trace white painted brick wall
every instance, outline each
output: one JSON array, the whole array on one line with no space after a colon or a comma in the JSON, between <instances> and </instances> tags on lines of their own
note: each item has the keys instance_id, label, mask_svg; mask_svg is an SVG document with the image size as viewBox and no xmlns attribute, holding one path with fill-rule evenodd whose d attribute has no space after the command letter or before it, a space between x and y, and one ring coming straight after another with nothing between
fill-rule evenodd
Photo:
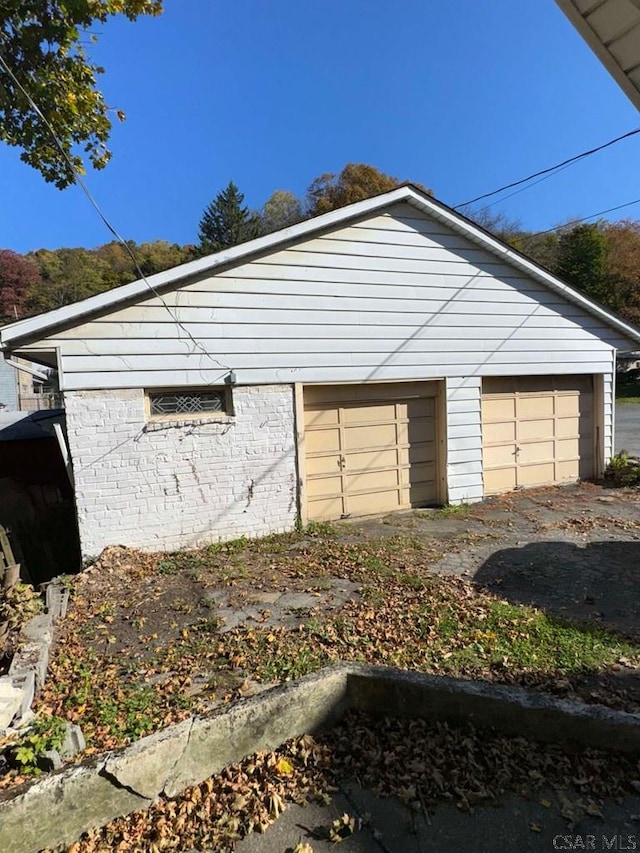
<instances>
[{"instance_id":1,"label":"white painted brick wall","mask_svg":"<svg viewBox=\"0 0 640 853\"><path fill-rule=\"evenodd\" d=\"M297 500L293 388L289 384L233 388L235 416L222 423L204 419L180 423L146 422L143 390L66 391L65 400L68 437L73 463L81 544L84 557L97 555L105 546L120 544L150 550L175 549L223 540L292 530L297 516Z\"/></svg>"}]
</instances>

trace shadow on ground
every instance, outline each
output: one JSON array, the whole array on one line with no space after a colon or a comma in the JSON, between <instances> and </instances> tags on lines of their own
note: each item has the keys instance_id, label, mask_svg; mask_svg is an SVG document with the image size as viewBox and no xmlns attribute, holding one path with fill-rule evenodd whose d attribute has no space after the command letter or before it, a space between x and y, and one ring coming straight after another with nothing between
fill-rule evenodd
<instances>
[{"instance_id":1,"label":"shadow on ground","mask_svg":"<svg viewBox=\"0 0 640 853\"><path fill-rule=\"evenodd\" d=\"M636 639L640 638L640 542L601 541L580 545L559 541L544 541L496 551L474 573L475 584L515 604L531 605L558 617L602 627Z\"/></svg>"}]
</instances>

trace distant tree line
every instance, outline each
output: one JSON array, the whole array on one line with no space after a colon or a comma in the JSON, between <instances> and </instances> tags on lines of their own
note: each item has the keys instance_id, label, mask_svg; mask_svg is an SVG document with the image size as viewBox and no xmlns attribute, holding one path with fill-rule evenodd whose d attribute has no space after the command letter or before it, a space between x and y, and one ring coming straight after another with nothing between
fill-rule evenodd
<instances>
[{"instance_id":1,"label":"distant tree line","mask_svg":"<svg viewBox=\"0 0 640 853\"><path fill-rule=\"evenodd\" d=\"M502 215L492 215L486 211L466 211L465 214L489 231L594 300L617 313L631 323L640 326L640 221L626 220L611 222L603 219L590 223L569 221L553 230L540 233L528 231Z\"/></svg>"},{"instance_id":2,"label":"distant tree line","mask_svg":"<svg viewBox=\"0 0 640 853\"><path fill-rule=\"evenodd\" d=\"M314 178L303 199L286 190L276 190L259 210L244 205L244 195L232 181L206 206L199 223L197 243L182 246L161 240L129 245L143 274L151 275L194 259L288 227L298 222L393 189L402 183L396 178L385 174L369 165L350 163L337 174L326 173ZM485 210L463 210L464 214L501 239L597 301L614 310L631 322L640 325L640 221L581 223L569 222L550 232L534 233L501 215L493 215ZM118 242L110 242L96 249L75 248L43 249L22 255L8 249L0 250L0 324L63 306L137 279L140 275L129 251ZM423 191L430 193L430 189L418 184Z\"/></svg>"}]
</instances>

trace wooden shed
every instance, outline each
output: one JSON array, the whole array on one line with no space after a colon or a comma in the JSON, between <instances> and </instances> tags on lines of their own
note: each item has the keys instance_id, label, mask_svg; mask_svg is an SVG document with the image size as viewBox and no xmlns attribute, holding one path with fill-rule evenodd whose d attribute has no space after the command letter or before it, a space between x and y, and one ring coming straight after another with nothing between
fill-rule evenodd
<instances>
[{"instance_id":1,"label":"wooden shed","mask_svg":"<svg viewBox=\"0 0 640 853\"><path fill-rule=\"evenodd\" d=\"M290 529L297 521L333 519L421 506L472 501L513 488L574 481L600 474L612 453L616 349L637 349L640 332L437 200L408 185L58 310L4 327L0 339L5 350L57 368L64 397L83 552L88 556L113 543L158 549Z\"/></svg>"}]
</instances>

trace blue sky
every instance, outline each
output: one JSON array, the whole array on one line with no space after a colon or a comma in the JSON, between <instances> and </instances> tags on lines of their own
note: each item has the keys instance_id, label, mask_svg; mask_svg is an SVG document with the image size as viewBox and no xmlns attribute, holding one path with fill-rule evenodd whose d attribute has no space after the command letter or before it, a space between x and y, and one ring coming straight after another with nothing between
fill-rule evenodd
<instances>
[{"instance_id":1,"label":"blue sky","mask_svg":"<svg viewBox=\"0 0 640 853\"><path fill-rule=\"evenodd\" d=\"M104 27L94 57L107 68L101 83L109 104L127 112L127 121L113 129L113 159L105 171L88 174L88 183L107 216L127 239L194 242L202 209L231 178L239 185L250 205L257 207L278 187L302 195L314 177L353 161L370 163L391 174L428 185L439 199L453 205L547 166L640 125L640 116L551 0L535 2L456 0L449 2L358 0L235 0L167 0L163 18L111 22ZM19 151L0 145L0 246L22 251L43 247L96 246L111 239L77 187L60 192L19 161ZM528 228L541 229L640 197L640 136L627 140L496 206ZM640 204L623 214L640 218Z\"/></svg>"}]
</instances>

